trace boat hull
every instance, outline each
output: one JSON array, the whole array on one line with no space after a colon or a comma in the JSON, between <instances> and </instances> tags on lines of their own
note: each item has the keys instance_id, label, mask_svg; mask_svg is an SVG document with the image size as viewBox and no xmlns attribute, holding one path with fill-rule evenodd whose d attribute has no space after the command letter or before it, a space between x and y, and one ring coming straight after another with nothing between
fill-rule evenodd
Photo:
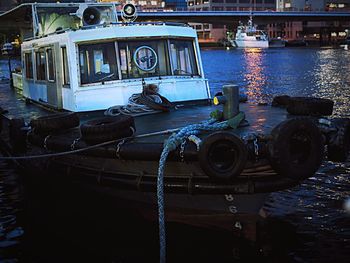
<instances>
[{"instance_id":1,"label":"boat hull","mask_svg":"<svg viewBox=\"0 0 350 263\"><path fill-rule=\"evenodd\" d=\"M269 46L269 42L267 41L263 41L245 40L235 40L235 46L239 48L268 48Z\"/></svg>"}]
</instances>

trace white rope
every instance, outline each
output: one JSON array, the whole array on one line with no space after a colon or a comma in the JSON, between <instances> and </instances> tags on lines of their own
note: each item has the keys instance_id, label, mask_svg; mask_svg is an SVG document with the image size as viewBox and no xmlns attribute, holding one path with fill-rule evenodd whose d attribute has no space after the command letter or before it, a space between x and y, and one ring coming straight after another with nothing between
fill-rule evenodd
<instances>
[{"instance_id":1,"label":"white rope","mask_svg":"<svg viewBox=\"0 0 350 263\"><path fill-rule=\"evenodd\" d=\"M139 102L139 100L141 96L140 92L139 94L134 94L129 98L128 103L127 105L123 106L113 106L107 109L104 113L104 115L109 116L116 116L121 114L137 116L147 114L159 112L153 109L146 105ZM154 95L151 97L157 102L159 98L153 98Z\"/></svg>"}]
</instances>

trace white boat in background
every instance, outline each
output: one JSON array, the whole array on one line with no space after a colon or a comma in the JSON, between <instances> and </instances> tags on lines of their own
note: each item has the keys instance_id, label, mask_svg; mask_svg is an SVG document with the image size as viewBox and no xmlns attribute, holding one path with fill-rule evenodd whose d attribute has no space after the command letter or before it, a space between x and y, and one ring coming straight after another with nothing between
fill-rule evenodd
<instances>
[{"instance_id":1,"label":"white boat in background","mask_svg":"<svg viewBox=\"0 0 350 263\"><path fill-rule=\"evenodd\" d=\"M269 46L269 42L268 35L263 31L256 28L253 23L252 17L251 15L247 25L243 25L241 24L237 27L237 31L235 37L235 39L230 40L232 46L240 48L268 48Z\"/></svg>"}]
</instances>

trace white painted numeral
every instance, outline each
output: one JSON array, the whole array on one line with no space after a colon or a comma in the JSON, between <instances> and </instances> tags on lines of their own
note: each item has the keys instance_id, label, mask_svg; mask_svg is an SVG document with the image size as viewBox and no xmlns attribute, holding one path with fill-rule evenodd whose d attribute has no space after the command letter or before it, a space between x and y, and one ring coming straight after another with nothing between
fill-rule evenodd
<instances>
[{"instance_id":1,"label":"white painted numeral","mask_svg":"<svg viewBox=\"0 0 350 263\"><path fill-rule=\"evenodd\" d=\"M235 206L229 206L229 211L234 214L238 212L237 209L237 207Z\"/></svg>"},{"instance_id":2,"label":"white painted numeral","mask_svg":"<svg viewBox=\"0 0 350 263\"><path fill-rule=\"evenodd\" d=\"M226 194L225 197L227 201L232 202L234 200L233 195L229 194Z\"/></svg>"}]
</instances>

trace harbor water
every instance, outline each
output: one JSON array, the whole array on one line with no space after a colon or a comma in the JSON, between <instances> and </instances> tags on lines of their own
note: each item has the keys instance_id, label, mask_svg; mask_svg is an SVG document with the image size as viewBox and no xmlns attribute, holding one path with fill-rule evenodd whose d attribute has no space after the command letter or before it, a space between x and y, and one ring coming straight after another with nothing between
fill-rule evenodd
<instances>
[{"instance_id":1,"label":"harbor water","mask_svg":"<svg viewBox=\"0 0 350 263\"><path fill-rule=\"evenodd\" d=\"M158 226L126 212L127 204L115 204L101 196L93 196L57 185L56 190L43 189L39 192L28 191L24 186L26 171L16 171L8 164L0 161L0 262L158 262ZM318 171L316 175L302 182L299 186L283 191L271 193L264 207L267 217L260 240L261 247L257 248L229 233L214 229L203 229L175 224L167 224L167 244L168 262L250 262L258 260L264 262L337 262L345 263L350 261L350 210L346 211L346 204L350 207L350 161L340 164L327 162ZM274 95L313 96L332 99L335 103L334 115L338 117L350 117L350 52L342 49L322 48L278 48L274 49L249 49L245 50L201 49L205 74L209 81L212 95L220 91L224 84L237 84L241 92L247 94L250 103L271 103ZM0 81L4 83L8 77L6 60L0 60ZM0 106L6 109L5 98L0 98Z\"/></svg>"}]
</instances>

